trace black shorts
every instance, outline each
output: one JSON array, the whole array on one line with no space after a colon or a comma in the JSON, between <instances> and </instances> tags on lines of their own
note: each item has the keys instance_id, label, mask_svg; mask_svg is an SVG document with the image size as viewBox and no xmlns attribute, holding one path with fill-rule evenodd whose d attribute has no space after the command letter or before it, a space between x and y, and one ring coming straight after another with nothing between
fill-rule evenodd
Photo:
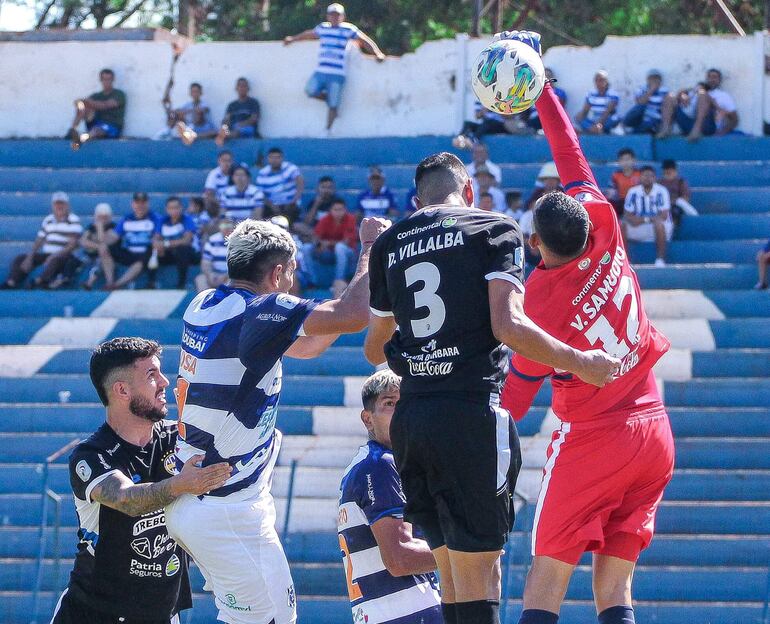
<instances>
[{"instance_id":1,"label":"black shorts","mask_svg":"<svg viewBox=\"0 0 770 624\"><path fill-rule=\"evenodd\" d=\"M514 522L513 494L521 463L520 445L515 425L508 412L497 406L497 397L488 395L424 395L403 395L398 403L391 423L390 434L396 463L406 498L404 518L420 527L431 549L446 545L449 549L464 552L485 552L502 549Z\"/></svg>"},{"instance_id":2,"label":"black shorts","mask_svg":"<svg viewBox=\"0 0 770 624\"><path fill-rule=\"evenodd\" d=\"M145 252L139 253L135 253L119 245L115 245L110 251L115 262L124 266L129 266L137 262L142 262L145 267L152 254L152 249L150 248Z\"/></svg>"},{"instance_id":3,"label":"black shorts","mask_svg":"<svg viewBox=\"0 0 770 624\"><path fill-rule=\"evenodd\" d=\"M124 618L99 611L72 596L69 590L65 590L60 598L53 615L51 624L180 624L179 615L174 615L171 619L141 620Z\"/></svg>"}]
</instances>

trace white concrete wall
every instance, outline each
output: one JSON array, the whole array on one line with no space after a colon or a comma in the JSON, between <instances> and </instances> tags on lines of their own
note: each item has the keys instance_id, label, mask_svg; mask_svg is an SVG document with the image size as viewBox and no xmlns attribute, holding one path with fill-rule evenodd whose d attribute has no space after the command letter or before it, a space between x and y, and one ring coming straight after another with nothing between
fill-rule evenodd
<instances>
[{"instance_id":1,"label":"white concrete wall","mask_svg":"<svg viewBox=\"0 0 770 624\"><path fill-rule=\"evenodd\" d=\"M152 136L164 123L160 101L168 76L171 57L170 44L157 42L59 42L55 43L0 43L0 137L47 137L63 135L72 117L71 101L98 89L97 70L108 65L117 75L116 85L128 93L128 108L125 132L127 136ZM743 38L732 36L654 36L627 38L609 37L599 48L565 46L549 49L544 61L555 70L561 87L568 91L570 112L577 110L597 68L610 71L612 86L623 95L623 111L630 107L633 90L643 82L646 69L654 66L664 71L666 83L672 90L694 84L712 64L725 72L725 87L737 97L743 130L759 134L763 112L770 114L770 87L763 71L763 49L768 38L760 34ZM460 38L427 43L413 53L378 64L354 50L350 58L350 74L334 136L369 136L447 134L455 132L473 108L466 68L457 81L458 91L450 85L458 69L471 67L476 56L489 39L467 40ZM266 136L322 136L325 116L324 104L304 97L303 86L314 68L317 43L311 42L285 47L278 42L197 43L189 47L178 62L173 102L180 105L185 100L187 85L192 81L201 81L215 117L220 118L228 101L233 98L234 79L241 75L248 77L263 108L262 132Z\"/></svg>"}]
</instances>

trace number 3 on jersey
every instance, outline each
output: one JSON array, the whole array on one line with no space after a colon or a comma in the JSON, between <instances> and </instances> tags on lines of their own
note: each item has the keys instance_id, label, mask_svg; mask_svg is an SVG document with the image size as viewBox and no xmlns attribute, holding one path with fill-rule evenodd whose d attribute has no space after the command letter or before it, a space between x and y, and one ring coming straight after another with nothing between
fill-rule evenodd
<instances>
[{"instance_id":1,"label":"number 3 on jersey","mask_svg":"<svg viewBox=\"0 0 770 624\"><path fill-rule=\"evenodd\" d=\"M592 346L596 345L597 341L601 343L603 350L612 356L622 359L629 354L633 346L638 342L639 316L638 302L631 277L624 275L620 279L616 290L612 298L613 303L620 313L625 297L631 297L631 303L625 325L625 338L619 337L605 315L599 316L593 324L584 334Z\"/></svg>"},{"instance_id":2,"label":"number 3 on jersey","mask_svg":"<svg viewBox=\"0 0 770 624\"><path fill-rule=\"evenodd\" d=\"M438 332L444 324L446 317L446 310L444 302L437 294L441 278L439 270L433 263L421 262L406 269L405 276L407 289L418 282L423 282L423 287L414 293L414 300L415 310L422 308L428 308L428 314L425 318L411 321L411 328L415 338L426 338Z\"/></svg>"}]
</instances>

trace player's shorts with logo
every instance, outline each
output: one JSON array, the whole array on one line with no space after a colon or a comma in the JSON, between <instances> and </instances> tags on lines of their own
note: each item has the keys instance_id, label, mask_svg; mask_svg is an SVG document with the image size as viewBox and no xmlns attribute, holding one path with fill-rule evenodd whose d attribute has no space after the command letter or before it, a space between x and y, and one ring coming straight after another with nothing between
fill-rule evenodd
<instances>
[{"instance_id":1,"label":"player's shorts with logo","mask_svg":"<svg viewBox=\"0 0 770 624\"><path fill-rule=\"evenodd\" d=\"M397 405L391 424L390 432L394 455L406 498L404 518L420 527L431 549L444 545L451 549L464 552L482 552L502 549L514 522L513 493L521 463L520 446L515 425L507 412L498 406L497 395L483 394L403 394Z\"/></svg>"},{"instance_id":2,"label":"player's shorts with logo","mask_svg":"<svg viewBox=\"0 0 770 624\"><path fill-rule=\"evenodd\" d=\"M126 618L104 613L82 602L65 590L59 599L52 618L49 624L180 624L180 619L178 614L166 619L151 620Z\"/></svg>"},{"instance_id":3,"label":"player's shorts with logo","mask_svg":"<svg viewBox=\"0 0 770 624\"><path fill-rule=\"evenodd\" d=\"M672 477L674 464L674 446L669 420L662 404L658 403L612 422L605 417L598 421L571 423L564 422L553 434L548 450L542 485L536 508L532 536L533 555L547 556L575 565L585 551L590 551L635 562L641 551L648 546L653 536L656 511L665 487Z\"/></svg>"}]
</instances>

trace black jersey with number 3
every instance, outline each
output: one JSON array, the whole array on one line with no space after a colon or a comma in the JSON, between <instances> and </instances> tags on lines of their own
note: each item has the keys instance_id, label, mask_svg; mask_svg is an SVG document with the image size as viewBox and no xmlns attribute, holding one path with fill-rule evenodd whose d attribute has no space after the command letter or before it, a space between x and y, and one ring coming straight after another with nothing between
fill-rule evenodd
<instances>
[{"instance_id":1,"label":"black jersey with number 3","mask_svg":"<svg viewBox=\"0 0 770 624\"><path fill-rule=\"evenodd\" d=\"M382 317L394 316L398 327L385 349L389 367L402 377L401 393L499 392L504 361L501 345L492 333L488 295L488 280L503 279L513 283L523 293L523 247L520 229L513 220L503 215L462 207L437 206L423 209L386 231L374 244L370 259L370 307L373 314Z\"/></svg>"}]
</instances>

